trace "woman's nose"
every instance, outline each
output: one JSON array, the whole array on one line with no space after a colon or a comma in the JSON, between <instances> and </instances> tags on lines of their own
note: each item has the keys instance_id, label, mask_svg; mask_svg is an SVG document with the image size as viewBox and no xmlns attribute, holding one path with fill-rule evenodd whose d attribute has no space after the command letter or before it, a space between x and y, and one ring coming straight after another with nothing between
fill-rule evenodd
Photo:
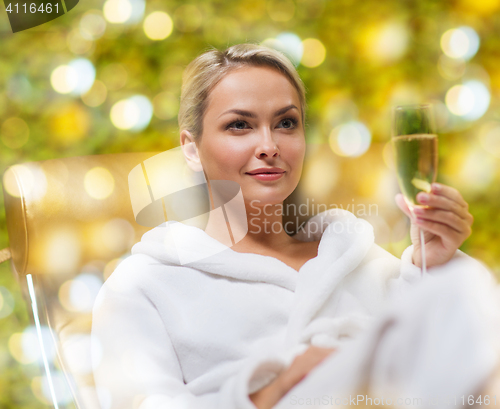
<instances>
[{"instance_id":1,"label":"woman's nose","mask_svg":"<svg viewBox=\"0 0 500 409\"><path fill-rule=\"evenodd\" d=\"M259 141L256 152L258 157L265 155L271 157L279 155L279 150L277 142L273 136L271 131L268 129L264 129L260 135Z\"/></svg>"}]
</instances>

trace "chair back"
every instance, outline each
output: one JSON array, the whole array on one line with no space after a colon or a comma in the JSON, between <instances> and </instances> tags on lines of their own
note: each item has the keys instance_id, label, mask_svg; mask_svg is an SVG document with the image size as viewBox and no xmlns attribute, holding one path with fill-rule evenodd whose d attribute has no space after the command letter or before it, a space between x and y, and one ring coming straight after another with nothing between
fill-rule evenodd
<instances>
[{"instance_id":1,"label":"chair back","mask_svg":"<svg viewBox=\"0 0 500 409\"><path fill-rule=\"evenodd\" d=\"M149 227L138 225L129 192L129 173L159 152L146 153L122 153L65 158L14 165L5 172L3 182L7 226L12 256L12 268L18 279L38 333L43 353L44 367L51 391L51 398L58 402L57 408L74 403L80 409L100 408L98 396L106 401L105 391L95 391L90 356L90 336L93 301L102 284L131 247L149 229L167 216L160 206L155 219ZM57 368L62 368L66 382L65 391L60 386L61 371ZM143 184L148 190L146 177Z\"/></svg>"}]
</instances>

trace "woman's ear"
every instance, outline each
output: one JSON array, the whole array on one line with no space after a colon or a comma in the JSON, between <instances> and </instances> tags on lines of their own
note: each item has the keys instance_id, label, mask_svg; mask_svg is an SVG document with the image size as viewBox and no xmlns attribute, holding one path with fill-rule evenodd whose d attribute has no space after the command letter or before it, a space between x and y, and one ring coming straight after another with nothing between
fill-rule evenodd
<instances>
[{"instance_id":1,"label":"woman's ear","mask_svg":"<svg viewBox=\"0 0 500 409\"><path fill-rule=\"evenodd\" d=\"M198 172L203 170L197 147L193 137L191 133L186 130L182 130L180 136L180 141L182 150L188 165L193 171Z\"/></svg>"}]
</instances>

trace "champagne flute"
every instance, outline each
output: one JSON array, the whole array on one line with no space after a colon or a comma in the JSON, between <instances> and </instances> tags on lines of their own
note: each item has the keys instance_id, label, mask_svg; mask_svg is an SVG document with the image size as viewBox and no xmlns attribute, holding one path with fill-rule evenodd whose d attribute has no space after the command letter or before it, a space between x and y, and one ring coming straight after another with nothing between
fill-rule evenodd
<instances>
[{"instance_id":1,"label":"champagne flute","mask_svg":"<svg viewBox=\"0 0 500 409\"><path fill-rule=\"evenodd\" d=\"M415 218L414 207L429 207L418 203L416 198L417 194L422 191L430 193L432 183L436 181L438 159L437 155L438 141L432 114L432 105L427 104L423 105L416 105L396 106L393 111L392 141L396 158L397 177L401 191L413 217ZM422 265L421 269L422 275L426 273L425 243L423 230L419 228Z\"/></svg>"}]
</instances>

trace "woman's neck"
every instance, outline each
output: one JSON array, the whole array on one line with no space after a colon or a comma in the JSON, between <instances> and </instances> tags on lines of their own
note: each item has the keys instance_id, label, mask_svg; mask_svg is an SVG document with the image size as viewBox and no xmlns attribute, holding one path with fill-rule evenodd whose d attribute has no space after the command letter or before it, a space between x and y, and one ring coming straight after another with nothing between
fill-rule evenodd
<instances>
[{"instance_id":1,"label":"woman's neck","mask_svg":"<svg viewBox=\"0 0 500 409\"><path fill-rule=\"evenodd\" d=\"M255 200L250 203L245 203L246 207L247 220L248 224L248 232L245 238L249 244L252 243L272 248L286 245L294 240L286 233L283 224L283 203L275 204L269 204L261 205Z\"/></svg>"},{"instance_id":2,"label":"woman's neck","mask_svg":"<svg viewBox=\"0 0 500 409\"><path fill-rule=\"evenodd\" d=\"M221 208L211 211L205 232L212 237L229 247L254 249L258 248L279 249L291 244L296 241L286 233L283 224L283 204L272 204L260 205L256 200L250 203L245 201L245 212L235 206L225 205L223 211Z\"/></svg>"}]
</instances>

